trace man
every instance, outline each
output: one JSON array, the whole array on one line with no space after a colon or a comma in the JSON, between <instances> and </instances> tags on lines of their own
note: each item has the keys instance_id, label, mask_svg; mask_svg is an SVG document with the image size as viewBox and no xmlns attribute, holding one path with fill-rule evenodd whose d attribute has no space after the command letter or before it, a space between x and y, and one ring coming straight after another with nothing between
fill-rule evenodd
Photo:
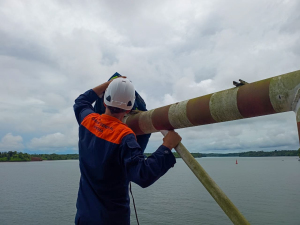
<instances>
[{"instance_id":1,"label":"man","mask_svg":"<svg viewBox=\"0 0 300 225\"><path fill-rule=\"evenodd\" d=\"M137 91L135 91L135 101L132 110L145 111L147 111L146 104L142 97L141 97ZM96 101L94 105L94 111L99 114L104 114L106 109L106 108L104 105L104 97L102 94ZM149 141L150 135L151 137L151 133L149 134L145 134L136 136L137 141L143 151L144 152ZM109 81L116 78L121 77L123 76L117 72L113 74L108 80Z\"/></svg>"},{"instance_id":2,"label":"man","mask_svg":"<svg viewBox=\"0 0 300 225\"><path fill-rule=\"evenodd\" d=\"M75 220L75 224L87 224L91 225L96 224L130 224L130 212L128 188L129 182L132 181L144 188L152 184L169 170L176 162L175 158L171 152L172 148L176 147L182 138L174 131L170 131L163 140L163 144L149 157L145 158L133 132L129 127L121 122L125 114L131 111L135 99L134 94L135 90L131 82L123 76L100 85L88 91L81 95L75 100L74 109L79 126L79 156L81 176L76 207L77 207L77 212ZM105 90L104 101L106 108L105 113L101 115L95 113L92 104Z\"/></svg>"}]
</instances>

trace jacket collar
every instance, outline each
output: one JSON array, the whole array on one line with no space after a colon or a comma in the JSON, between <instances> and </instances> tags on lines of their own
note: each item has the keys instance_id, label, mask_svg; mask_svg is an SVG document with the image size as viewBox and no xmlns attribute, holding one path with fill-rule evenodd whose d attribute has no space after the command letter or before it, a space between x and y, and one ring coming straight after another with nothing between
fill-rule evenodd
<instances>
[{"instance_id":1,"label":"jacket collar","mask_svg":"<svg viewBox=\"0 0 300 225\"><path fill-rule=\"evenodd\" d=\"M123 123L123 122L116 118L112 116L105 114L101 114L101 116L104 120L118 122L119 123Z\"/></svg>"}]
</instances>

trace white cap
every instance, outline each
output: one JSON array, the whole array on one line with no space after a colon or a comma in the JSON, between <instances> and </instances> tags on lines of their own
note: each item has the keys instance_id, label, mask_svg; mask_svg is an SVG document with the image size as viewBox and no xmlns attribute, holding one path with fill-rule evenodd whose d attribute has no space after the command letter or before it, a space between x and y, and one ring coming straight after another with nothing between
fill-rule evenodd
<instances>
[{"instance_id":1,"label":"white cap","mask_svg":"<svg viewBox=\"0 0 300 225\"><path fill-rule=\"evenodd\" d=\"M104 98L104 102L106 105L127 110L131 110L134 104L135 100L135 90L133 84L128 79L124 78L115 78L109 85L105 92Z\"/></svg>"}]
</instances>

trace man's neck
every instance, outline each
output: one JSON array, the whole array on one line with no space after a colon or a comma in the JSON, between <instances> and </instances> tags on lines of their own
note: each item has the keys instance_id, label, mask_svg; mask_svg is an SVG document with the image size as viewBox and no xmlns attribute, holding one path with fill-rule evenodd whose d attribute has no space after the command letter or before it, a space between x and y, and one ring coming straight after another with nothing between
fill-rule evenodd
<instances>
[{"instance_id":1,"label":"man's neck","mask_svg":"<svg viewBox=\"0 0 300 225\"><path fill-rule=\"evenodd\" d=\"M114 117L120 120L121 121L122 121L126 113L126 112L114 114L113 115L107 107L104 114Z\"/></svg>"}]
</instances>

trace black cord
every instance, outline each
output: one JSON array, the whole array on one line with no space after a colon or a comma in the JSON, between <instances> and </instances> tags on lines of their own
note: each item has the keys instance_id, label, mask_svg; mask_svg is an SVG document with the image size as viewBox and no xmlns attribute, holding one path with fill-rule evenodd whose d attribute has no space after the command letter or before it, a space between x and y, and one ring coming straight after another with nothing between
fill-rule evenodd
<instances>
[{"instance_id":1,"label":"black cord","mask_svg":"<svg viewBox=\"0 0 300 225\"><path fill-rule=\"evenodd\" d=\"M130 192L133 200L133 204L135 212L137 223L139 225L139 222L136 209L135 204L134 198L132 192L131 186L131 182L129 183L130 185Z\"/></svg>"}]
</instances>

